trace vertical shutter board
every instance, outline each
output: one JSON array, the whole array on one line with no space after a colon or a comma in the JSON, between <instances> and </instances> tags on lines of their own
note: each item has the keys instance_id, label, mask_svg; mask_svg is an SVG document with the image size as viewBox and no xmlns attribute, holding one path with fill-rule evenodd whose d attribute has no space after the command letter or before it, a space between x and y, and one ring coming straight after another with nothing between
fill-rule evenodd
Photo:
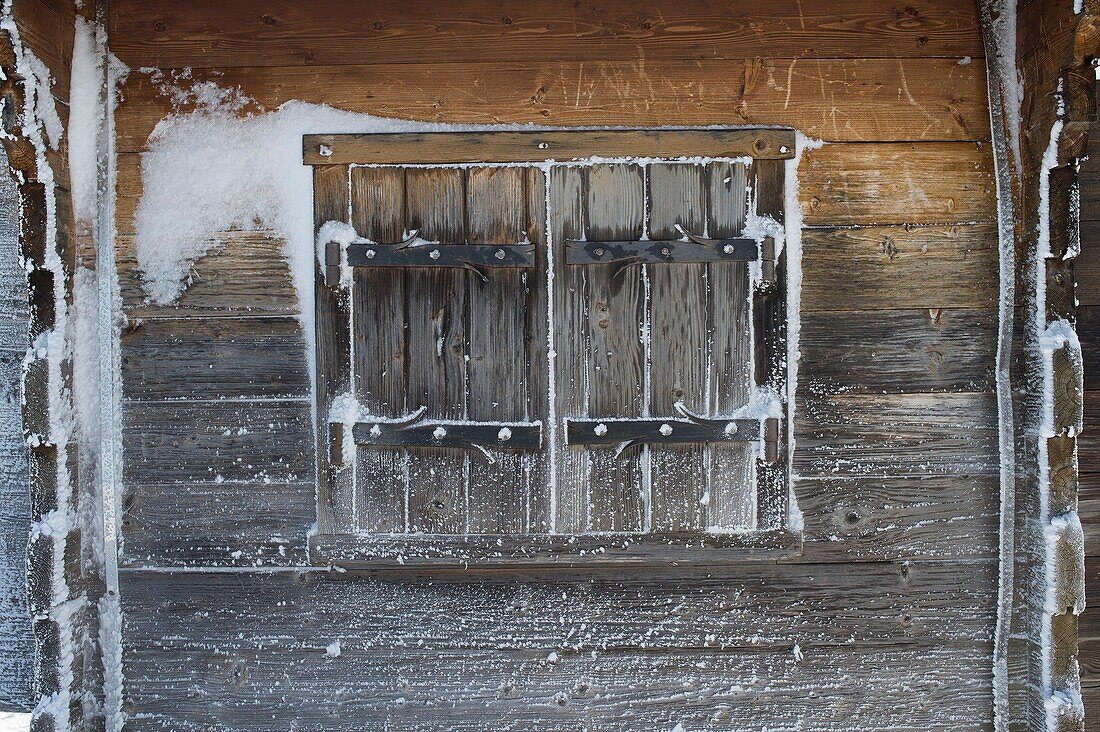
<instances>
[{"instance_id":1,"label":"vertical shutter board","mask_svg":"<svg viewBox=\"0 0 1100 732\"><path fill-rule=\"evenodd\" d=\"M336 468L330 464L328 415L333 397L350 388L349 302L344 291L325 285L324 274L319 264L315 264L315 311L317 408L319 412L317 436L318 484L318 527L321 532L345 532L354 528L352 470L349 465ZM348 166L314 166L314 215L315 231L329 220L348 222L349 173Z\"/></svg>"},{"instance_id":2,"label":"vertical shutter board","mask_svg":"<svg viewBox=\"0 0 1100 732\"><path fill-rule=\"evenodd\" d=\"M584 295L587 313L589 417L642 417L644 360L641 328L644 318L643 268L631 267L615 276L614 265L586 266ZM588 484L588 531L638 531L646 528L647 481L643 471L644 449L625 452L618 457L612 449L590 450ZM643 233L644 203L644 174L641 166L626 164L599 164L590 168L588 178L588 240L637 240Z\"/></svg>"},{"instance_id":3,"label":"vertical shutter board","mask_svg":"<svg viewBox=\"0 0 1100 732\"><path fill-rule=\"evenodd\" d=\"M525 303L525 333L527 362L526 419L542 421L544 440L548 441L549 364L547 355L548 331L547 299L546 178L542 170L533 167L524 169L527 237L535 246L536 266L522 275ZM528 501L526 527L527 533L549 533L553 526L551 516L550 453L545 441L544 449L527 455L528 485Z\"/></svg>"},{"instance_id":4,"label":"vertical shutter board","mask_svg":"<svg viewBox=\"0 0 1100 732\"><path fill-rule=\"evenodd\" d=\"M486 421L524 420L526 411L525 295L520 271L512 269L488 269L484 283L479 277L467 277L468 329L468 415L471 420ZM527 488L523 453L493 450L493 464L479 455L470 454L468 490L468 524L470 533L520 533L525 527ZM513 245L522 239L526 228L525 171L516 167L470 168L467 173L467 223L469 244Z\"/></svg>"},{"instance_id":5,"label":"vertical shutter board","mask_svg":"<svg viewBox=\"0 0 1100 732\"><path fill-rule=\"evenodd\" d=\"M565 265L565 240L584 238L587 215L587 169L580 167L557 167L549 172L549 236L552 253L551 261L554 370L554 417L552 450L555 470L552 505L554 529L557 533L579 533L586 529L586 486L590 457L588 451L566 445L562 419L586 416L587 395L589 390L586 354L587 315L584 297L584 269Z\"/></svg>"},{"instance_id":6,"label":"vertical shutter board","mask_svg":"<svg viewBox=\"0 0 1100 732\"><path fill-rule=\"evenodd\" d=\"M712 361L710 365L710 414L727 414L747 403L750 396L754 358L749 321L749 294L748 264L739 262L709 265L708 311L710 318L709 328L712 338ZM756 521L756 504L754 448L750 443L712 444L709 449L708 490L708 528L728 530L754 528ZM707 213L709 235L716 238L741 236L745 225L747 194L745 164L718 162L709 164L707 170Z\"/></svg>"},{"instance_id":7,"label":"vertical shutter board","mask_svg":"<svg viewBox=\"0 0 1100 732\"><path fill-rule=\"evenodd\" d=\"M384 417L399 417L407 413L405 401L405 285L403 271L389 268L355 268L353 293L354 375L357 398L369 414ZM399 532L405 530L405 514L407 454L403 449L358 447L355 473L357 526L360 530L373 533ZM353 168L351 172L352 225L360 236L379 243L394 243L402 240L405 227L405 208L404 171L398 168Z\"/></svg>"},{"instance_id":8,"label":"vertical shutter board","mask_svg":"<svg viewBox=\"0 0 1100 732\"><path fill-rule=\"evenodd\" d=\"M710 360L707 327L707 265L696 263L648 266L650 295L649 302L650 413L656 417L675 416L674 404L679 401L698 415L707 411L707 368ZM693 531L706 526L703 496L706 487L703 444L650 446L651 500L652 530L659 532ZM648 171L649 233L650 239L679 239L678 224L691 233L704 235L706 221L705 170L701 165L680 163L651 164Z\"/></svg>"},{"instance_id":9,"label":"vertical shutter board","mask_svg":"<svg viewBox=\"0 0 1100 732\"><path fill-rule=\"evenodd\" d=\"M408 377L407 404L411 411L425 405L428 418L460 419L465 417L465 271L441 269L411 269L406 272L407 373ZM447 534L465 533L466 528L466 452L454 449L414 448L409 450L408 531ZM406 172L406 222L410 229L419 229L421 238L459 244L465 240L465 184L463 170L451 168L408 168Z\"/></svg>"},{"instance_id":10,"label":"vertical shutter board","mask_svg":"<svg viewBox=\"0 0 1100 732\"><path fill-rule=\"evenodd\" d=\"M757 383L769 386L782 395L786 391L787 306L785 250L775 265L775 283L767 293L754 296L754 319ZM788 494L786 428L785 422L780 425L779 464L761 467L757 476L757 529L778 529L786 522ZM782 223L784 219L784 161L775 160L767 161L754 161L749 182L753 187L757 213L769 216Z\"/></svg>"}]
</instances>

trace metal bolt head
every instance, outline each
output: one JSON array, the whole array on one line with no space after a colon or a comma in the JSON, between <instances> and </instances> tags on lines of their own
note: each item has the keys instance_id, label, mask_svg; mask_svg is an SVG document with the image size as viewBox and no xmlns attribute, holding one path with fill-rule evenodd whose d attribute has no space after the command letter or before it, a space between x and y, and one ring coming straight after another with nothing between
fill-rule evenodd
<instances>
[{"instance_id":1,"label":"metal bolt head","mask_svg":"<svg viewBox=\"0 0 1100 732\"><path fill-rule=\"evenodd\" d=\"M598 436L602 436L606 435L608 430L607 426L603 423L598 423L594 428L594 433Z\"/></svg>"},{"instance_id":2,"label":"metal bolt head","mask_svg":"<svg viewBox=\"0 0 1100 732\"><path fill-rule=\"evenodd\" d=\"M441 255L440 251L437 249L433 249L429 254L430 258L434 260L439 259Z\"/></svg>"},{"instance_id":3,"label":"metal bolt head","mask_svg":"<svg viewBox=\"0 0 1100 732\"><path fill-rule=\"evenodd\" d=\"M433 437L437 440L441 440L447 436L447 430L442 426L437 426L433 432Z\"/></svg>"},{"instance_id":4,"label":"metal bolt head","mask_svg":"<svg viewBox=\"0 0 1100 732\"><path fill-rule=\"evenodd\" d=\"M667 423L663 423L659 429L660 434L667 437L673 433L673 427Z\"/></svg>"},{"instance_id":5,"label":"metal bolt head","mask_svg":"<svg viewBox=\"0 0 1100 732\"><path fill-rule=\"evenodd\" d=\"M602 248L596 248L594 251L595 256L600 257L602 257L604 253L604 249Z\"/></svg>"},{"instance_id":6,"label":"metal bolt head","mask_svg":"<svg viewBox=\"0 0 1100 732\"><path fill-rule=\"evenodd\" d=\"M730 436L735 435L738 431L738 427L736 422L731 421L726 424L724 430L725 434Z\"/></svg>"},{"instance_id":7,"label":"metal bolt head","mask_svg":"<svg viewBox=\"0 0 1100 732\"><path fill-rule=\"evenodd\" d=\"M512 431L507 427L502 427L499 431L497 435L498 439L503 442L511 439L512 435Z\"/></svg>"},{"instance_id":8,"label":"metal bolt head","mask_svg":"<svg viewBox=\"0 0 1100 732\"><path fill-rule=\"evenodd\" d=\"M665 256L670 256L671 252L670 248L664 246L661 250L661 254Z\"/></svg>"},{"instance_id":9,"label":"metal bolt head","mask_svg":"<svg viewBox=\"0 0 1100 732\"><path fill-rule=\"evenodd\" d=\"M371 259L375 258L376 254L375 250L372 249L368 249L365 254L366 258Z\"/></svg>"},{"instance_id":10,"label":"metal bolt head","mask_svg":"<svg viewBox=\"0 0 1100 732\"><path fill-rule=\"evenodd\" d=\"M731 244L726 244L723 248L723 252L726 254L733 254L735 250L734 246Z\"/></svg>"},{"instance_id":11,"label":"metal bolt head","mask_svg":"<svg viewBox=\"0 0 1100 732\"><path fill-rule=\"evenodd\" d=\"M495 254L495 258L499 260L503 260L505 257L505 251L502 249L498 249Z\"/></svg>"},{"instance_id":12,"label":"metal bolt head","mask_svg":"<svg viewBox=\"0 0 1100 732\"><path fill-rule=\"evenodd\" d=\"M369 432L370 436L374 438L381 437L382 431L379 425L375 424L371 428Z\"/></svg>"}]
</instances>

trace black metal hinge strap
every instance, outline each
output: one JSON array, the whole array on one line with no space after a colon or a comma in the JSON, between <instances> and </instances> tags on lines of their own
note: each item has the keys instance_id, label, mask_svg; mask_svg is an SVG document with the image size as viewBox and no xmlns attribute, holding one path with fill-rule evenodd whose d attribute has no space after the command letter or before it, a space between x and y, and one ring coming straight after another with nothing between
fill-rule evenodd
<instances>
[{"instance_id":1,"label":"black metal hinge strap","mask_svg":"<svg viewBox=\"0 0 1100 732\"><path fill-rule=\"evenodd\" d=\"M657 263L688 263L757 261L759 257L757 240L747 238L725 239L704 239L695 237L688 240L587 241L566 239L566 264L576 266L606 264L627 265Z\"/></svg>"},{"instance_id":2,"label":"black metal hinge strap","mask_svg":"<svg viewBox=\"0 0 1100 732\"><path fill-rule=\"evenodd\" d=\"M483 270L495 268L533 268L535 264L535 245L529 242L500 245L488 245L448 244L422 241L418 237L418 232L414 232L402 242L397 244L381 244L370 242L352 242L346 248L347 264L353 267L384 267L463 268L474 272L485 282L488 278Z\"/></svg>"},{"instance_id":3,"label":"black metal hinge strap","mask_svg":"<svg viewBox=\"0 0 1100 732\"><path fill-rule=\"evenodd\" d=\"M358 422L354 425L352 433L355 444L361 446L386 447L433 447L477 450L491 460L490 449L514 451L539 450L542 445L542 425L540 421L528 422L490 422L427 420L422 417L426 409L422 408L400 421L383 420Z\"/></svg>"},{"instance_id":4,"label":"black metal hinge strap","mask_svg":"<svg viewBox=\"0 0 1100 732\"><path fill-rule=\"evenodd\" d=\"M599 447L617 447L616 455L642 444L674 444L752 441L763 441L765 457L770 463L778 459L778 419L770 418L763 420L740 418L706 418L691 414L680 405L676 406L682 418L598 419L566 419L566 443L572 446Z\"/></svg>"}]
</instances>

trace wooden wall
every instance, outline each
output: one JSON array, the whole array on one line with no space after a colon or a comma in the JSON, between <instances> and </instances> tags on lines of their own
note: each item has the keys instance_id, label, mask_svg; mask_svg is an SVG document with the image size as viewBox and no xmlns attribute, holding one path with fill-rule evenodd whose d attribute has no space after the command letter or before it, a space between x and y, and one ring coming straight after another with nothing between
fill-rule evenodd
<instances>
[{"instance_id":1,"label":"wooden wall","mask_svg":"<svg viewBox=\"0 0 1100 732\"><path fill-rule=\"evenodd\" d=\"M992 725L991 640L995 617L999 469L993 375L997 300L997 240L983 52L975 6L956 0L918 0L903 7L866 0L555 2L347 2L117 0L111 4L111 49L132 68L182 69L241 89L267 109L294 98L380 115L447 121L603 125L785 123L830 143L805 155L799 173L805 218L800 372L795 419L795 490L805 521L805 552L787 564L750 563L686 589L679 577L594 574L585 582L557 583L538 576L499 578L479 586L305 571L304 538L314 519L310 406L295 298L275 240L257 234L228 236L224 249L195 264L193 283L173 308L145 305L133 268L131 215L140 192L139 155L154 124L171 110L144 72L131 74L118 110L120 258L128 326L123 336L126 485L122 584L127 698L131 729L271 728L273 719L324 720L330 729L673 729L747 729L773 725L818 729L987 729ZM342 655L326 658L325 647L339 637Z\"/></svg>"},{"instance_id":2,"label":"wooden wall","mask_svg":"<svg viewBox=\"0 0 1100 732\"><path fill-rule=\"evenodd\" d=\"M1089 159L1081 164L1081 252L1075 263L1077 306L1077 329L1084 356L1085 369L1084 380L1085 429L1078 441L1078 461L1080 477L1079 511L1085 531L1086 575L1086 595L1091 601L1079 621L1079 654L1086 719L1100 719L1100 585L1100 125L1092 124L1089 133Z\"/></svg>"}]
</instances>

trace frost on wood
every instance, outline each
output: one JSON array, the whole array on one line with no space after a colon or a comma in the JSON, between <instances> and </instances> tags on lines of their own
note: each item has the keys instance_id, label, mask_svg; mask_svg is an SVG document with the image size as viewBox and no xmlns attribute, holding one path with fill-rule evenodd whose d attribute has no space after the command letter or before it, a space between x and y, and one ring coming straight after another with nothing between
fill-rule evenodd
<instances>
[{"instance_id":1,"label":"frost on wood","mask_svg":"<svg viewBox=\"0 0 1100 732\"><path fill-rule=\"evenodd\" d=\"M37 179L44 186L45 214L44 268L53 274L53 329L42 333L25 353L23 364L25 368L36 362L45 362L47 391L45 403L37 406L47 411L48 421L40 432L29 435L28 444L48 444L56 447L58 456L66 456L72 429L71 397L64 385L63 370L68 357L69 314L66 299L66 271L57 251L57 217L54 174L46 154L60 144L63 130L50 89L52 84L48 69L21 44L18 28L12 16L10 3L5 3L0 25L11 38L17 72L23 79L24 101L19 128L35 151L35 168ZM59 629L55 654L44 657L43 663L57 666L58 690L35 700L35 714L50 714L59 728L69 727L69 709L74 681L72 662L76 640L73 617L81 608L81 599L73 599L66 584L63 562L67 539L74 525L72 498L73 484L66 459L58 459L54 480L57 507L31 526L31 540L41 538L51 544L54 565L50 568L49 607L41 610Z\"/></svg>"},{"instance_id":2,"label":"frost on wood","mask_svg":"<svg viewBox=\"0 0 1100 732\"><path fill-rule=\"evenodd\" d=\"M31 523L27 453L22 434L21 397L21 366L28 338L28 321L26 275L20 265L18 193L13 177L0 173L0 650L0 708L29 710L34 645L26 593L26 552ZM0 168L7 169L8 161L5 149L0 146Z\"/></svg>"}]
</instances>

